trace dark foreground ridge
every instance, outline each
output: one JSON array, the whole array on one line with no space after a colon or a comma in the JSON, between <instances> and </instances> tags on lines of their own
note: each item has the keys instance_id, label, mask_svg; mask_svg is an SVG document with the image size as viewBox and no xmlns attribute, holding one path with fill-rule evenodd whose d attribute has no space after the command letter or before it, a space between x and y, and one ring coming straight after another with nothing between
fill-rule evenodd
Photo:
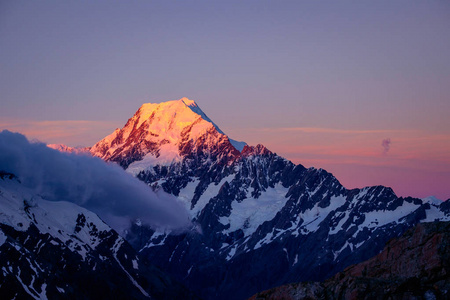
<instances>
[{"instance_id":1,"label":"dark foreground ridge","mask_svg":"<svg viewBox=\"0 0 450 300\"><path fill-rule=\"evenodd\" d=\"M398 197L390 187L376 186L348 190L332 174L324 170L297 165L271 151L262 145L252 146L246 145L240 148L205 115L194 101L184 98L179 100L156 104L144 104L125 125L100 141L90 149L91 154L119 165L150 186L155 192L172 194L185 206L195 227L189 232L176 235L166 231L156 231L136 221L126 236L127 241L147 260L154 263L203 298L217 300L246 299L257 292L293 282L322 281L342 271L348 266L362 262L379 253L390 239L397 237L420 222L450 221L450 202L432 201L408 197Z\"/></svg>"},{"instance_id":2,"label":"dark foreground ridge","mask_svg":"<svg viewBox=\"0 0 450 300\"><path fill-rule=\"evenodd\" d=\"M324 282L309 282L290 284L259 293L249 299L255 300L260 299L284 299L288 300L309 299L393 299L450 299L450 222L435 222L433 223L422 223L410 229L400 237L389 241L381 253L366 261L349 267Z\"/></svg>"},{"instance_id":3,"label":"dark foreground ridge","mask_svg":"<svg viewBox=\"0 0 450 300\"><path fill-rule=\"evenodd\" d=\"M121 237L94 214L72 203L47 201L37 194L23 186L14 174L0 171L0 299L194 299L193 295L169 276L146 260Z\"/></svg>"}]
</instances>

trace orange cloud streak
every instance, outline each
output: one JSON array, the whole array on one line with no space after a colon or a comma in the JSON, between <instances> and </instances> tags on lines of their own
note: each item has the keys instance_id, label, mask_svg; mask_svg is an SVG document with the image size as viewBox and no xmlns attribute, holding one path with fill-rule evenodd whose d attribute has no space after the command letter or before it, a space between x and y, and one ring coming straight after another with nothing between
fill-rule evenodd
<instances>
[{"instance_id":1,"label":"orange cloud streak","mask_svg":"<svg viewBox=\"0 0 450 300\"><path fill-rule=\"evenodd\" d=\"M323 168L333 173L345 186L350 188L378 184L392 186L399 195L426 196L434 194L444 199L450 198L450 189L448 185L450 181L450 134L438 134L421 130L348 130L329 128L296 127L292 128L273 128L234 130L224 128L232 137L246 141L251 144L263 143L271 150L291 160L295 163L300 163L308 167ZM391 141L389 151L385 153L382 141L389 137ZM423 194L418 187L429 187L430 191L428 195Z\"/></svg>"},{"instance_id":2,"label":"orange cloud streak","mask_svg":"<svg viewBox=\"0 0 450 300\"><path fill-rule=\"evenodd\" d=\"M32 139L36 139L46 143L65 144L69 146L90 146L105 136L111 133L116 127L121 126L115 122L104 122L98 121L76 120L36 121L22 120L2 120L0 123L0 130L7 130L21 133Z\"/></svg>"}]
</instances>

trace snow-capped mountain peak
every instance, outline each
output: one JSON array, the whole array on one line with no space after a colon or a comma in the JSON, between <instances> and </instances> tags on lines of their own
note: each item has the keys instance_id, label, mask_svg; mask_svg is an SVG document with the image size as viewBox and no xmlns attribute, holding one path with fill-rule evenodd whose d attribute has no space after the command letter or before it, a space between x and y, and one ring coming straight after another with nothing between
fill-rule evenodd
<instances>
[{"instance_id":1,"label":"snow-capped mountain peak","mask_svg":"<svg viewBox=\"0 0 450 300\"><path fill-rule=\"evenodd\" d=\"M85 147L73 147L67 146L63 144L48 144L47 146L52 149L57 150L61 152L74 153L78 154L87 153L89 152L89 148Z\"/></svg>"},{"instance_id":2,"label":"snow-capped mountain peak","mask_svg":"<svg viewBox=\"0 0 450 300\"><path fill-rule=\"evenodd\" d=\"M196 121L199 116L205 115L194 101L185 97L178 100L174 100L157 104L153 103L147 103L142 105L132 119L136 117L137 121L136 128L138 128L145 122L152 118L151 117L156 115L162 125L170 125L174 121L179 128Z\"/></svg>"},{"instance_id":3,"label":"snow-capped mountain peak","mask_svg":"<svg viewBox=\"0 0 450 300\"><path fill-rule=\"evenodd\" d=\"M186 106L191 107L198 107L198 106L195 102L194 100L189 99L186 97L182 97L179 101L184 103Z\"/></svg>"},{"instance_id":4,"label":"snow-capped mountain peak","mask_svg":"<svg viewBox=\"0 0 450 300\"><path fill-rule=\"evenodd\" d=\"M219 148L232 156L238 155L244 144L229 139L206 115L193 100L185 98L159 103L149 103L143 104L121 129L117 129L111 134L93 146L90 151L93 155L109 161L115 161L132 173L136 174L157 165L167 165L180 162L188 155L195 153L208 157L217 154Z\"/></svg>"},{"instance_id":5,"label":"snow-capped mountain peak","mask_svg":"<svg viewBox=\"0 0 450 300\"><path fill-rule=\"evenodd\" d=\"M182 287L165 274L148 262L121 237L94 213L71 202L46 200L35 191L23 185L15 174L5 172L0 170L0 267L2 271L0 277L0 299L162 299L191 299L190 294Z\"/></svg>"},{"instance_id":6,"label":"snow-capped mountain peak","mask_svg":"<svg viewBox=\"0 0 450 300\"><path fill-rule=\"evenodd\" d=\"M195 102L194 100L191 100L185 97L184 97L179 100L179 101L183 102L186 106L190 108L193 112L201 116L204 120L209 122L212 123L219 133L224 134L226 134L205 114ZM233 140L234 139L229 139L230 143L239 151L242 152L243 148L247 145L245 142Z\"/></svg>"},{"instance_id":7,"label":"snow-capped mountain peak","mask_svg":"<svg viewBox=\"0 0 450 300\"><path fill-rule=\"evenodd\" d=\"M443 201L439 199L434 196L429 196L421 199L424 203L428 203L436 205L440 205Z\"/></svg>"}]
</instances>

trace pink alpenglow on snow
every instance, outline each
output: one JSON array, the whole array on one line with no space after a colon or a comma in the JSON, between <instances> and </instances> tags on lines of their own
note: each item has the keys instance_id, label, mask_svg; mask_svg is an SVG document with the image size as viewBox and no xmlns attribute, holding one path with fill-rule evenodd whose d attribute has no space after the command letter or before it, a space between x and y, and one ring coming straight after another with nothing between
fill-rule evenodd
<instances>
[{"instance_id":1,"label":"pink alpenglow on snow","mask_svg":"<svg viewBox=\"0 0 450 300\"><path fill-rule=\"evenodd\" d=\"M324 1L268 1L256 6L254 1L194 1L188 4L174 5L169 1L140 1L131 5L96 0L88 5L79 1L24 1L2 1L0 29L1 42L0 61L3 76L0 81L1 100L0 128L18 132L47 143L86 147L91 146L124 124L142 103L165 101L187 95L196 100L183 99L185 107L197 112L197 104L230 136L252 145L263 144L276 153L296 163L325 169L335 175L348 188L381 184L392 187L398 195L421 197L434 195L441 199L450 199L450 90L449 77L450 19L450 1L401 0L397 1ZM388 151L380 143L388 137L392 142ZM175 153L166 160L178 159Z\"/></svg>"},{"instance_id":2,"label":"pink alpenglow on snow","mask_svg":"<svg viewBox=\"0 0 450 300\"><path fill-rule=\"evenodd\" d=\"M157 104L149 103L142 105L134 115L130 118L122 129L118 129L94 145L90 150L91 154L106 160L114 160L119 156L127 155L131 156L140 155L139 159L127 166L127 171L135 175L141 171L155 165L167 165L181 161L180 144L187 139L195 141L203 136L210 139L209 143L213 144L217 142L210 133L216 134L228 140L240 152L246 143L230 140L206 115L193 100L184 97L180 99Z\"/></svg>"}]
</instances>

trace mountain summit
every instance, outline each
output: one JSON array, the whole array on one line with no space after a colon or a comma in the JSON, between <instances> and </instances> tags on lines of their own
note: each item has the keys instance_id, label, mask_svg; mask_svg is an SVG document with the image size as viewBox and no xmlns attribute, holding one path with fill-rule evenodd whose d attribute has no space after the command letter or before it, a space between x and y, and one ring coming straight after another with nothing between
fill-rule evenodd
<instances>
[{"instance_id":1,"label":"mountain summit","mask_svg":"<svg viewBox=\"0 0 450 300\"><path fill-rule=\"evenodd\" d=\"M134 175L155 165L168 165L182 161L182 158L194 152L198 154L209 156L216 154L218 149L228 156L237 156L246 144L229 139L219 127L210 120L194 101L185 97L180 99L157 104L151 103L143 104L134 115L130 118L122 129L117 129L111 134L100 141L91 148L90 152L94 155L108 161L115 161Z\"/></svg>"},{"instance_id":2,"label":"mountain summit","mask_svg":"<svg viewBox=\"0 0 450 300\"><path fill-rule=\"evenodd\" d=\"M432 222L436 220L450 220L450 202L397 197L392 189L382 186L377 186L348 190L331 174L324 170L297 165L271 151L262 145L238 147L203 112L193 100L183 99L156 104L144 104L124 126L99 142L90 150L93 155L115 162L144 182L157 193L169 193L176 197L185 207L193 224L191 231L178 234L155 230L139 223L133 224L127 234L126 239L146 260L154 262L204 299L245 299L259 291L291 282L306 281L321 281L334 275L350 265L363 261L379 253L387 241L398 236L419 222Z\"/></svg>"}]
</instances>

